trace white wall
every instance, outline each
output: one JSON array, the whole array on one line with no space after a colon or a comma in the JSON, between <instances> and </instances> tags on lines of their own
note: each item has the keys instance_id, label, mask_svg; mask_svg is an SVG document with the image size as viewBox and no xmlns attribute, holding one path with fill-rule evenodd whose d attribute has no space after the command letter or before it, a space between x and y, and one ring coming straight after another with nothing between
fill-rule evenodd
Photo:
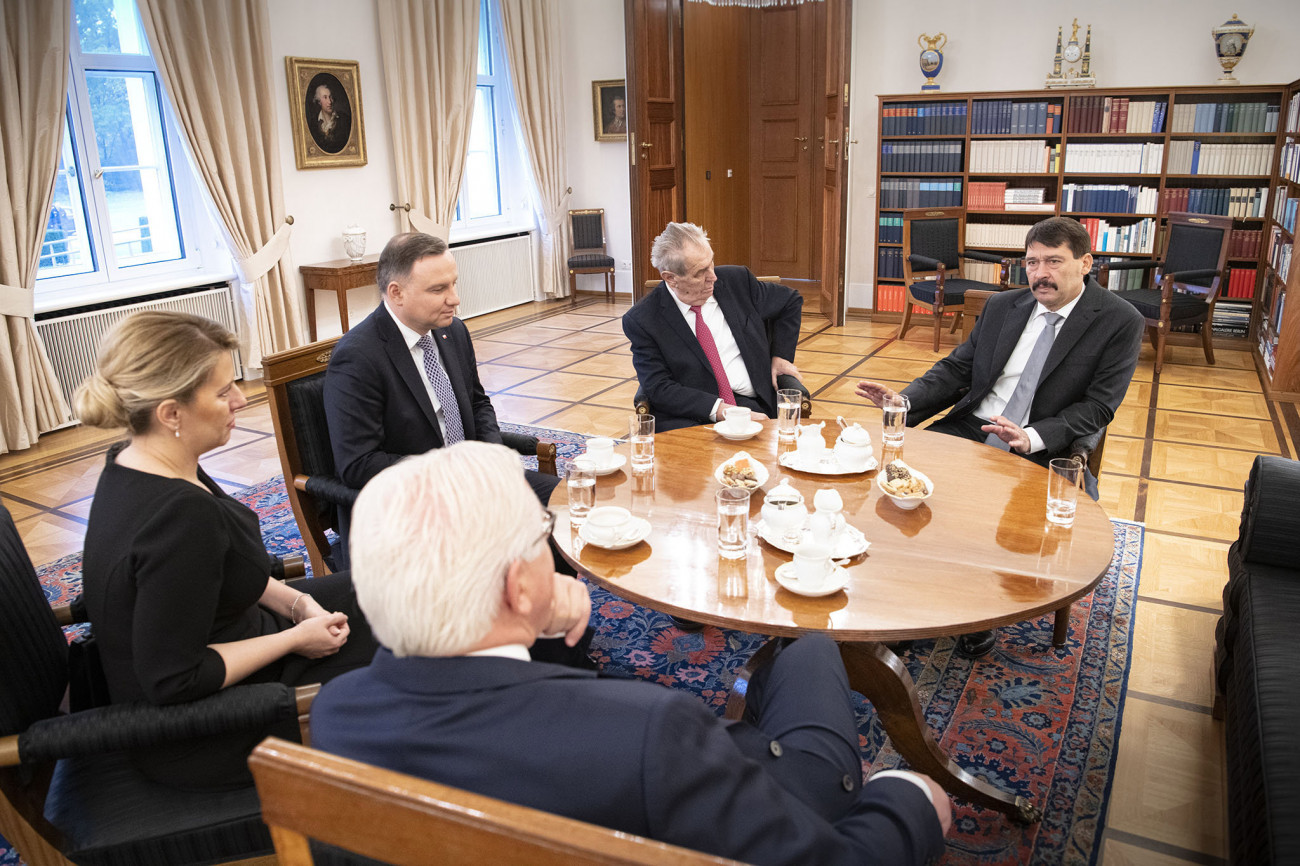
<instances>
[{"instance_id":1,"label":"white wall","mask_svg":"<svg viewBox=\"0 0 1300 866\"><path fill-rule=\"evenodd\" d=\"M944 92L1041 89L1052 64L1058 25L1068 41L1072 17L1079 16L1081 43L1088 23L1092 25L1092 69L1100 87L1177 86L1213 86L1222 71L1216 59L1210 31L1234 13L1256 30L1234 74L1244 84L1280 84L1300 78L1300 63L1293 42L1300 29L1300 3L1295 0L1241 0L1227 5L1209 0L1096 0L1084 5L1034 0L1004 0L1000 3L945 0L906 4L853 0L852 137L859 142L851 152L847 282L849 307L870 308L874 270L875 202L878 94L918 93L924 79L919 70L917 36L943 31L948 37L940 83Z\"/></svg>"},{"instance_id":2,"label":"white wall","mask_svg":"<svg viewBox=\"0 0 1300 866\"><path fill-rule=\"evenodd\" d=\"M628 151L626 142L595 142L591 81L625 78L625 48L622 1L618 0L554 0L561 3L561 27L565 40L563 55L564 96L568 142L568 165L571 188L570 208L603 207L606 212L607 250L616 262L616 284L618 292L630 292L632 288L631 260L632 256ZM578 276L578 289L593 291L601 289L601 277L595 276Z\"/></svg>"}]
</instances>

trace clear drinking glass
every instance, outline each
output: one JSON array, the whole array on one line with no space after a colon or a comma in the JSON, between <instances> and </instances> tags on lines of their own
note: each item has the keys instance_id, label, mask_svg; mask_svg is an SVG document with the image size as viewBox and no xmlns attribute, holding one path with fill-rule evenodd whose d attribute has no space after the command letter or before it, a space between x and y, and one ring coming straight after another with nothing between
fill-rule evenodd
<instances>
[{"instance_id":1,"label":"clear drinking glass","mask_svg":"<svg viewBox=\"0 0 1300 866\"><path fill-rule=\"evenodd\" d=\"M632 415L629 420L629 438L631 449L631 465L633 472L644 472L653 470L654 464L654 444L655 418L651 415Z\"/></svg>"},{"instance_id":2,"label":"clear drinking glass","mask_svg":"<svg viewBox=\"0 0 1300 866\"><path fill-rule=\"evenodd\" d=\"M882 445L887 446L899 447L903 444L907 416L910 406L910 400L899 393L885 398L882 403Z\"/></svg>"},{"instance_id":3,"label":"clear drinking glass","mask_svg":"<svg viewBox=\"0 0 1300 866\"><path fill-rule=\"evenodd\" d=\"M1050 461L1049 468L1046 514L1048 522L1063 526L1072 526L1075 516L1078 490L1084 469L1081 463L1072 458L1057 458Z\"/></svg>"},{"instance_id":4,"label":"clear drinking glass","mask_svg":"<svg viewBox=\"0 0 1300 866\"><path fill-rule=\"evenodd\" d=\"M777 429L779 440L794 440L801 415L802 393L796 389L783 389L777 391L778 424Z\"/></svg>"},{"instance_id":5,"label":"clear drinking glass","mask_svg":"<svg viewBox=\"0 0 1300 866\"><path fill-rule=\"evenodd\" d=\"M582 526L595 503L596 465L590 460L580 458L572 461L567 474L567 489L569 500L569 511L570 523L574 526Z\"/></svg>"},{"instance_id":6,"label":"clear drinking glass","mask_svg":"<svg viewBox=\"0 0 1300 866\"><path fill-rule=\"evenodd\" d=\"M739 488L723 487L715 493L718 521L718 546L720 556L727 559L743 559L747 554L750 499L750 491Z\"/></svg>"}]
</instances>

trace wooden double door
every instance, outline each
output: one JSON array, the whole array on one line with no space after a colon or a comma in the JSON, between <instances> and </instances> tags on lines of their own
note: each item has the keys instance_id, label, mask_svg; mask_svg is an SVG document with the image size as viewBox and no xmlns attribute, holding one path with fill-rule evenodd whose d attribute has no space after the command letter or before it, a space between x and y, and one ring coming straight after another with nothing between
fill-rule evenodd
<instances>
[{"instance_id":1,"label":"wooden double door","mask_svg":"<svg viewBox=\"0 0 1300 866\"><path fill-rule=\"evenodd\" d=\"M690 219L710 231L719 263L744 263L757 272L819 283L822 312L838 322L842 303L844 259L843 215L845 194L849 0L831 0L768 8L722 7L671 0L625 0L628 92L633 124L630 136L635 288L658 276L648 261L651 241L668 221Z\"/></svg>"}]
</instances>

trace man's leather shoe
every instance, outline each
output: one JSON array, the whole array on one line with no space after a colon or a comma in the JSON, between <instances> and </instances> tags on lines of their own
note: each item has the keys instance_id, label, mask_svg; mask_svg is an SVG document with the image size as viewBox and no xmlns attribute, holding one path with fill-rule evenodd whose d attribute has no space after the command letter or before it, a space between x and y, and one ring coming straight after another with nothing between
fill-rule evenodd
<instances>
[{"instance_id":1,"label":"man's leather shoe","mask_svg":"<svg viewBox=\"0 0 1300 866\"><path fill-rule=\"evenodd\" d=\"M957 649L962 655L973 658L983 656L990 652L996 642L996 630L991 629L983 631L960 635L957 642Z\"/></svg>"}]
</instances>

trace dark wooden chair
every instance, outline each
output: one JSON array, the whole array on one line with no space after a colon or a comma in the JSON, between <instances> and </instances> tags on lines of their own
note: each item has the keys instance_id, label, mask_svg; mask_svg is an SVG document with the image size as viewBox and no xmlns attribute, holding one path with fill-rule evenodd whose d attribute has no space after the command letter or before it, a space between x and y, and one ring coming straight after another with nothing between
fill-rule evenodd
<instances>
[{"instance_id":1,"label":"dark wooden chair","mask_svg":"<svg viewBox=\"0 0 1300 866\"><path fill-rule=\"evenodd\" d=\"M950 331L954 333L962 321L965 293L969 290L999 291L1008 287L1010 259L987 253L965 251L966 212L963 207L907 209L903 211L903 264L906 295L898 339L903 339L910 328L913 304L929 307L933 317L933 350L938 351L944 312L956 312ZM962 259L1000 264L999 283L993 284L964 279L962 273ZM933 274L932 279L922 275Z\"/></svg>"},{"instance_id":2,"label":"dark wooden chair","mask_svg":"<svg viewBox=\"0 0 1300 866\"><path fill-rule=\"evenodd\" d=\"M1104 263L1099 267L1098 281L1108 286L1110 272L1135 269L1154 270L1156 287L1116 292L1118 296L1133 304L1144 317L1155 353L1154 369L1158 374L1162 366L1168 334L1173 327L1200 326L1202 344L1207 362L1214 364L1212 325L1214 308L1221 288L1226 282L1225 268L1233 221L1230 217L1187 213L1169 213L1163 254L1160 258Z\"/></svg>"},{"instance_id":3,"label":"dark wooden chair","mask_svg":"<svg viewBox=\"0 0 1300 866\"><path fill-rule=\"evenodd\" d=\"M615 293L615 260L607 254L604 209L569 210L572 238L572 249L567 262L572 302L576 303L576 276L580 274L600 274L604 276L607 301L613 301Z\"/></svg>"},{"instance_id":4,"label":"dark wooden chair","mask_svg":"<svg viewBox=\"0 0 1300 866\"><path fill-rule=\"evenodd\" d=\"M309 840L314 839L356 855L403 866L459 864L528 864L532 866L633 866L737 866L736 862L525 807L326 753L270 737L255 749L249 761L281 866L310 866L314 863Z\"/></svg>"},{"instance_id":5,"label":"dark wooden chair","mask_svg":"<svg viewBox=\"0 0 1300 866\"><path fill-rule=\"evenodd\" d=\"M302 725L318 686L294 688L278 683L236 685L193 703L160 706L138 703L97 706L83 683L104 678L95 655L82 643L69 647L59 624L75 622L74 607L50 608L9 512L0 505L0 832L30 866L67 866L71 864L136 864L164 866L220 862L263 863L273 850L254 786L218 793L182 791L150 781L134 768L125 750L154 746L209 734L256 729L296 715ZM71 684L73 713L60 709Z\"/></svg>"},{"instance_id":6,"label":"dark wooden chair","mask_svg":"<svg viewBox=\"0 0 1300 866\"><path fill-rule=\"evenodd\" d=\"M350 487L337 475L324 408L323 393L325 373L333 349L340 338L333 338L264 357L264 378L288 497L311 561L313 574L325 574L335 569L325 529L338 530L340 509L351 509L360 491ZM502 432L503 443L525 456L537 456L540 471L556 475L556 445L526 435Z\"/></svg>"}]
</instances>

